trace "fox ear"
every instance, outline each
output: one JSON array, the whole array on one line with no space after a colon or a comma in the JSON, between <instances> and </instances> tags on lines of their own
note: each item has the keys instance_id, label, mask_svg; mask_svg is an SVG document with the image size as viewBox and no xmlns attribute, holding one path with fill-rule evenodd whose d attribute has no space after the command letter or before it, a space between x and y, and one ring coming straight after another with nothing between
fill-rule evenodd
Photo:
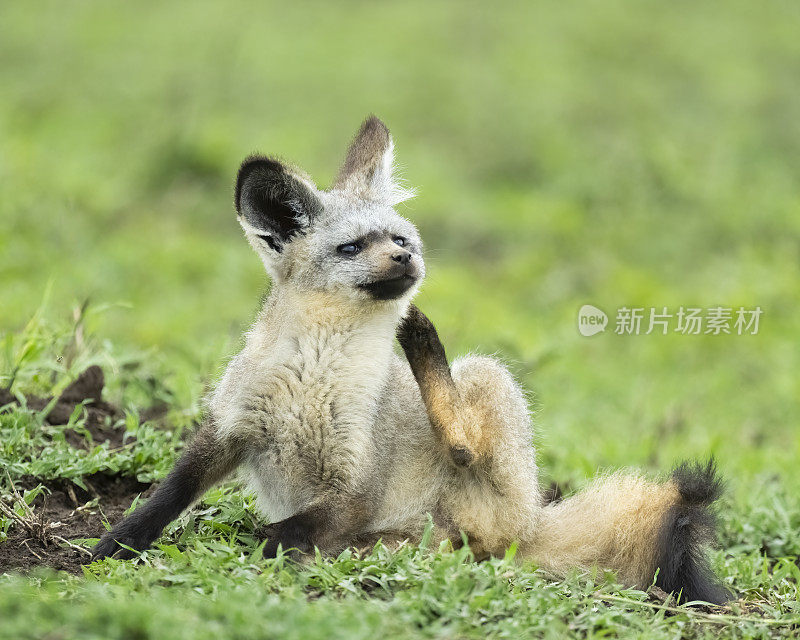
<instances>
[{"instance_id":1,"label":"fox ear","mask_svg":"<svg viewBox=\"0 0 800 640\"><path fill-rule=\"evenodd\" d=\"M253 156L246 158L239 169L235 192L235 205L243 226L247 230L263 238L273 250L280 252L284 243L288 242L292 237L310 225L322 210L322 205L315 194L313 185L293 173L282 162L261 156Z\"/></svg>"},{"instance_id":2,"label":"fox ear","mask_svg":"<svg viewBox=\"0 0 800 640\"><path fill-rule=\"evenodd\" d=\"M348 150L346 158L331 189L349 192L365 200L377 201L392 205L396 204L413 196L413 192L401 187L393 175L394 165L393 143L389 130L381 120L373 115L366 119L357 133Z\"/></svg>"}]
</instances>

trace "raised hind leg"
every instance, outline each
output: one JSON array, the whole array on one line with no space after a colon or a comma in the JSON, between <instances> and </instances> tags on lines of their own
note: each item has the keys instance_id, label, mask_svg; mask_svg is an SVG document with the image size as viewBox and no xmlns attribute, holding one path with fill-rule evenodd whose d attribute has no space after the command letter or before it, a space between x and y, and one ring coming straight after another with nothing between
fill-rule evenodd
<instances>
[{"instance_id":1,"label":"raised hind leg","mask_svg":"<svg viewBox=\"0 0 800 640\"><path fill-rule=\"evenodd\" d=\"M465 532L476 555L501 554L514 540L527 539L532 535L541 507L532 437L532 429L525 396L507 369L496 359L474 355L456 359L451 367L433 324L418 308L412 306L398 330L398 337L417 381L432 427L458 469L451 477L440 503L446 517L452 520L456 528Z\"/></svg>"},{"instance_id":2,"label":"raised hind leg","mask_svg":"<svg viewBox=\"0 0 800 640\"><path fill-rule=\"evenodd\" d=\"M469 409L461 400L449 366L444 348L432 323L413 303L397 330L397 338L404 351L419 386L429 419L439 439L456 465L464 467L471 465L480 453L482 438L480 426L471 418Z\"/></svg>"},{"instance_id":3,"label":"raised hind leg","mask_svg":"<svg viewBox=\"0 0 800 640\"><path fill-rule=\"evenodd\" d=\"M455 472L439 503L458 529L466 533L476 556L501 554L514 540L520 542L520 553L555 575L565 575L570 569L597 567L615 570L623 583L645 589L653 582L666 591L680 592L684 600L703 600L720 604L730 597L708 566L702 547L713 534L713 513L708 510L722 488L713 464L677 466L670 481L654 482L635 474L620 473L603 476L566 500L543 507L537 483L528 413L524 397L506 369L495 359L473 356L457 359L450 368L432 323L414 306L397 333L419 385L432 426L452 452L453 445L463 443L471 454L469 465Z\"/></svg>"}]
</instances>

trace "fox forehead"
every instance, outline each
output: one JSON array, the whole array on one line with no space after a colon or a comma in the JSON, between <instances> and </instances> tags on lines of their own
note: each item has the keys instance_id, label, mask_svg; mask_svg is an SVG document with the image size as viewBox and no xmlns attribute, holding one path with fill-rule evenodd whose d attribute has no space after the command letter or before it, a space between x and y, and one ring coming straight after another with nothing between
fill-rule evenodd
<instances>
[{"instance_id":1,"label":"fox forehead","mask_svg":"<svg viewBox=\"0 0 800 640\"><path fill-rule=\"evenodd\" d=\"M342 197L337 194L320 193L324 211L317 223L314 235L323 240L347 242L375 233L384 234L392 234L405 237L419 242L419 235L415 226L408 220L400 215L391 207Z\"/></svg>"}]
</instances>

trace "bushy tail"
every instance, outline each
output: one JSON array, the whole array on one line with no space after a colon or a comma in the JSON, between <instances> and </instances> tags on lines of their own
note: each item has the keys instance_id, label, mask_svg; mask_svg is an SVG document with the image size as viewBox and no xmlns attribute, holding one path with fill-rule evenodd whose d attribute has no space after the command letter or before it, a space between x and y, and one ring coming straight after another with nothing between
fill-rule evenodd
<instances>
[{"instance_id":1,"label":"bushy tail","mask_svg":"<svg viewBox=\"0 0 800 640\"><path fill-rule=\"evenodd\" d=\"M728 594L711 571L703 552L703 545L714 537L715 519L709 507L720 495L722 488L714 463L711 459L706 464L684 463L676 467L667 482L651 482L639 476L616 473L602 477L574 496L543 508L535 538L523 546L523 551L545 569L561 575L574 568L596 566L615 570L620 580L629 585L647 589L658 569L656 584L666 592L680 593L682 601L700 600L720 604L728 599Z\"/></svg>"},{"instance_id":2,"label":"bushy tail","mask_svg":"<svg viewBox=\"0 0 800 640\"><path fill-rule=\"evenodd\" d=\"M697 600L718 603L725 601L731 596L721 585L708 564L703 552L703 545L714 537L716 529L716 517L708 507L721 496L723 485L712 459L705 464L684 462L673 470L671 481L678 490L681 499L665 516L657 544L657 558L656 565L659 569L656 585L668 592L682 592L684 601Z\"/></svg>"}]
</instances>

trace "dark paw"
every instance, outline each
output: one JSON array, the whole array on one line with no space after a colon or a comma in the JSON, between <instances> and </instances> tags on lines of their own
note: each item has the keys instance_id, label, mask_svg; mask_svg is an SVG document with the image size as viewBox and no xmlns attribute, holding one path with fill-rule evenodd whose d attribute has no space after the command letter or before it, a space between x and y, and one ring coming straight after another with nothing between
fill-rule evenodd
<instances>
[{"instance_id":1,"label":"dark paw","mask_svg":"<svg viewBox=\"0 0 800 640\"><path fill-rule=\"evenodd\" d=\"M258 542L266 542L263 549L262 556L270 558L276 556L279 536L278 530L275 524L270 524L257 527L254 534Z\"/></svg>"},{"instance_id":2,"label":"dark paw","mask_svg":"<svg viewBox=\"0 0 800 640\"><path fill-rule=\"evenodd\" d=\"M456 465L460 467L468 467L475 461L475 454L468 448L464 446L450 446L450 454L451 458Z\"/></svg>"},{"instance_id":3,"label":"dark paw","mask_svg":"<svg viewBox=\"0 0 800 640\"><path fill-rule=\"evenodd\" d=\"M263 549L263 556L269 558L275 558L280 545L284 552L288 552L293 555L299 553L307 553L313 550L313 545L310 541L309 527L304 518L296 515L282 521L261 527L256 530L256 535L258 539L267 541Z\"/></svg>"},{"instance_id":4,"label":"dark paw","mask_svg":"<svg viewBox=\"0 0 800 640\"><path fill-rule=\"evenodd\" d=\"M157 529L149 523L144 524L134 518L122 521L110 531L105 532L92 550L92 561L101 559L105 557L112 557L120 559L129 559L137 557L139 552L148 549L161 533L161 529Z\"/></svg>"},{"instance_id":5,"label":"dark paw","mask_svg":"<svg viewBox=\"0 0 800 640\"><path fill-rule=\"evenodd\" d=\"M142 550L149 545L139 543L128 536L106 532L92 550L92 562L107 557L113 557L119 559L130 559L135 557L139 554L123 547L119 543L131 548Z\"/></svg>"},{"instance_id":6,"label":"dark paw","mask_svg":"<svg viewBox=\"0 0 800 640\"><path fill-rule=\"evenodd\" d=\"M430 348L431 343L439 340L432 322L412 303L406 315L401 321L396 330L396 337L407 354L413 354Z\"/></svg>"}]
</instances>

